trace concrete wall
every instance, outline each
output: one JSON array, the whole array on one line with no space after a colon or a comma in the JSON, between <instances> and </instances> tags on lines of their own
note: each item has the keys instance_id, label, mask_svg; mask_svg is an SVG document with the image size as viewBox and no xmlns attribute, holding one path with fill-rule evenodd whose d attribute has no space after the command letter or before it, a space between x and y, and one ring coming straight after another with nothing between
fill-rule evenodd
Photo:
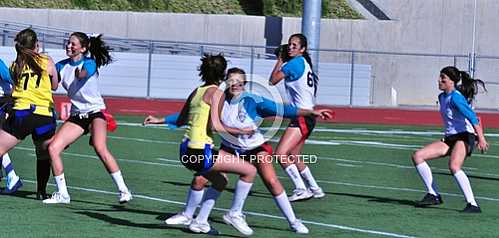
<instances>
[{"instance_id":1,"label":"concrete wall","mask_svg":"<svg viewBox=\"0 0 499 238\"><path fill-rule=\"evenodd\" d=\"M472 31L473 1L467 0L376 0L378 5L394 21L323 19L321 23L321 49L348 49L378 51L466 55L471 51ZM0 8L0 20L4 20L43 25L66 29L71 31L102 32L108 35L148 39L257 45L265 45L268 40L265 34L266 18L255 16L181 14L157 13L105 12L70 10L20 9ZM437 93L436 82L440 68L456 63L459 68L466 70L468 64L465 58L452 58L363 54L356 54L354 59L357 63L371 65L373 81L372 103L377 106L400 105L434 105ZM499 23L499 1L489 0L478 0L476 50L478 55L499 55ZM499 109L499 98L495 96L498 88L499 60L478 60L476 76L490 83L488 95L479 95L477 107ZM266 29L285 42L288 35L301 31L301 19L284 17L281 29ZM321 61L328 62L347 63L351 61L351 53L321 53ZM396 91L397 98L393 98Z\"/></svg>"}]
</instances>

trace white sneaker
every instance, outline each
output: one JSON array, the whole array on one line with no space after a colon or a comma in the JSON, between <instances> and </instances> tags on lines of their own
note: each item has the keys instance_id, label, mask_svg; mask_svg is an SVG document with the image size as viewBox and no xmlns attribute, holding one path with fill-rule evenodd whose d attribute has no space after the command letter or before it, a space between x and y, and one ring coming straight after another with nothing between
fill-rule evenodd
<instances>
[{"instance_id":1,"label":"white sneaker","mask_svg":"<svg viewBox=\"0 0 499 238\"><path fill-rule=\"evenodd\" d=\"M130 191L122 192L120 191L119 199L119 203L121 204L126 203L133 199L132 195Z\"/></svg>"},{"instance_id":2,"label":"white sneaker","mask_svg":"<svg viewBox=\"0 0 499 238\"><path fill-rule=\"evenodd\" d=\"M291 229L292 230L298 234L308 234L309 232L308 228L300 221L302 220L296 219L295 221L289 224Z\"/></svg>"},{"instance_id":3,"label":"white sneaker","mask_svg":"<svg viewBox=\"0 0 499 238\"><path fill-rule=\"evenodd\" d=\"M326 194L323 191L320 187L314 188L310 187L310 191L313 195L314 198L320 198L325 197Z\"/></svg>"},{"instance_id":4,"label":"white sneaker","mask_svg":"<svg viewBox=\"0 0 499 238\"><path fill-rule=\"evenodd\" d=\"M176 214L168 218L164 221L167 225L183 225L187 226L191 224L193 220L193 219L183 214L185 213L182 212L177 214Z\"/></svg>"},{"instance_id":5,"label":"white sneaker","mask_svg":"<svg viewBox=\"0 0 499 238\"><path fill-rule=\"evenodd\" d=\"M196 219L193 219L190 225L189 224L189 228L192 232L197 233L208 233L211 229L211 228L208 222L200 222Z\"/></svg>"},{"instance_id":6,"label":"white sneaker","mask_svg":"<svg viewBox=\"0 0 499 238\"><path fill-rule=\"evenodd\" d=\"M54 192L51 197L42 201L45 204L55 204L59 203L68 204L70 203L70 197L69 195L65 196L62 194L58 192Z\"/></svg>"},{"instance_id":7,"label":"white sneaker","mask_svg":"<svg viewBox=\"0 0 499 238\"><path fill-rule=\"evenodd\" d=\"M241 214L237 214L229 212L225 214L224 213L223 220L224 220L226 224L231 225L237 230L241 233L246 236L249 236L253 234L253 230L250 228L245 220L245 215Z\"/></svg>"},{"instance_id":8,"label":"white sneaker","mask_svg":"<svg viewBox=\"0 0 499 238\"><path fill-rule=\"evenodd\" d=\"M293 189L293 194L288 198L290 202L305 200L309 199L313 197L313 193L311 192L307 189L295 189L294 191Z\"/></svg>"}]
</instances>

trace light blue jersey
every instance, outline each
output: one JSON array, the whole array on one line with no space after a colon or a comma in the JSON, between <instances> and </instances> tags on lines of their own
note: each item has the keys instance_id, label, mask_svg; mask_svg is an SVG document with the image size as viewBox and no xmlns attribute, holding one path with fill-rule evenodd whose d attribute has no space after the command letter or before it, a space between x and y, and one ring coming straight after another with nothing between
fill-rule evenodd
<instances>
[{"instance_id":1,"label":"light blue jersey","mask_svg":"<svg viewBox=\"0 0 499 238\"><path fill-rule=\"evenodd\" d=\"M261 145L266 141L262 133L257 129L260 125L265 117L274 116L293 118L297 116L298 110L296 107L289 105L284 105L278 104L264 97L245 92L238 97L240 98L225 101L223 107L221 120L224 125L231 127L241 129L250 127L258 130L252 135L240 135L232 140L222 137L222 143L227 146L239 150L250 150Z\"/></svg>"},{"instance_id":2,"label":"light blue jersey","mask_svg":"<svg viewBox=\"0 0 499 238\"><path fill-rule=\"evenodd\" d=\"M71 108L71 114L75 114L96 112L106 108L98 87L98 74L95 60L85 56L81 61L74 62L69 58L58 62L56 65L57 70L60 75L62 86L66 89L68 97L70 97L72 105ZM75 72L76 68L80 70L85 69L88 73L87 77L78 80L75 76Z\"/></svg>"},{"instance_id":3,"label":"light blue jersey","mask_svg":"<svg viewBox=\"0 0 499 238\"><path fill-rule=\"evenodd\" d=\"M448 94L444 92L439 95L440 113L444 122L444 126L445 130L444 132L445 136L448 136L464 132L475 133L475 131L472 125L478 125L479 122L474 111L473 111L463 95L457 90L455 90Z\"/></svg>"},{"instance_id":4,"label":"light blue jersey","mask_svg":"<svg viewBox=\"0 0 499 238\"><path fill-rule=\"evenodd\" d=\"M2 97L6 95L11 95L12 91L12 89L13 81L12 81L9 69L1 59L0 62L0 97Z\"/></svg>"}]
</instances>

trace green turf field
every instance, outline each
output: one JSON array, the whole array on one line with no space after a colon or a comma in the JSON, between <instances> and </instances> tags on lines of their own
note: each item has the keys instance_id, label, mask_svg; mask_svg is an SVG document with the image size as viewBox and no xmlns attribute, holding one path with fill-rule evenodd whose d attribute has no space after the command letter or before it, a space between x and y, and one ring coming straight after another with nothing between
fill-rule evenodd
<instances>
[{"instance_id":1,"label":"green turf field","mask_svg":"<svg viewBox=\"0 0 499 238\"><path fill-rule=\"evenodd\" d=\"M423 145L440 138L439 127L417 127L327 124L319 124L306 145L304 153L318 155L318 163L309 165L317 180L327 194L325 198L293 203L295 211L311 231L310 237L497 237L499 233L497 223L499 216L499 130L486 129L487 138L491 148L487 154L476 153L465 164L464 171L469 175L475 195L483 210L482 214L462 214L458 212L465 206L463 196L447 169L447 158L430 162L436 180L442 193L444 204L434 208L416 208L412 205L424 195L423 185L410 161L411 152ZM177 149L183 130L172 130L161 127L142 127L137 123L142 121L143 117L117 117L121 125L115 133L110 134L108 145L120 164L125 180L134 193L135 199L126 205L119 205L113 182L88 144L88 137L83 137L64 152L65 173L71 197L71 205L45 205L35 199L35 159L33 147L29 138L10 152L17 173L23 178L24 185L15 196L0 196L1 210L3 224L0 237L185 237L197 236L182 227L168 227L162 223L164 219L182 209L192 174L178 162ZM258 178L245 207L248 223L255 230L254 237L287 237L298 236L290 231L269 193ZM211 217L211 226L219 231L221 237L241 237L239 233L231 227L223 223L222 216L231 203L232 188L221 196ZM289 194L293 186L277 164L276 170ZM229 187L233 188L236 177L232 176ZM52 177L49 192L55 190Z\"/></svg>"}]
</instances>

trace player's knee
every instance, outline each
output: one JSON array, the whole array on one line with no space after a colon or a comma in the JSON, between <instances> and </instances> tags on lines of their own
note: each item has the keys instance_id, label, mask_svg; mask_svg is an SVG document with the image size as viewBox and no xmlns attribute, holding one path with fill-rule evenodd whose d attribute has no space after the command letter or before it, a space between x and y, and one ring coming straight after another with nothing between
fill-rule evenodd
<instances>
[{"instance_id":1,"label":"player's knee","mask_svg":"<svg viewBox=\"0 0 499 238\"><path fill-rule=\"evenodd\" d=\"M203 177L201 176L198 176L194 177L191 184L191 188L194 190L199 191L203 190L205 185L207 184L207 180Z\"/></svg>"},{"instance_id":2,"label":"player's knee","mask_svg":"<svg viewBox=\"0 0 499 238\"><path fill-rule=\"evenodd\" d=\"M411 158L412 158L413 163L416 165L421 163L424 162L424 159L421 151L419 150L418 150L413 153Z\"/></svg>"},{"instance_id":3,"label":"player's knee","mask_svg":"<svg viewBox=\"0 0 499 238\"><path fill-rule=\"evenodd\" d=\"M95 152L100 156L98 157L105 158L108 152L107 146L105 144L99 143L94 143L93 145Z\"/></svg>"},{"instance_id":4,"label":"player's knee","mask_svg":"<svg viewBox=\"0 0 499 238\"><path fill-rule=\"evenodd\" d=\"M449 169L452 175L453 174L454 174L460 170L461 170L461 166L459 164L455 164L451 163L449 165Z\"/></svg>"},{"instance_id":5,"label":"player's knee","mask_svg":"<svg viewBox=\"0 0 499 238\"><path fill-rule=\"evenodd\" d=\"M48 149L43 151L47 151L50 155L53 155L60 154L64 148L63 147L62 143L56 141L54 142L53 142L48 145ZM38 154L38 149L37 152Z\"/></svg>"}]
</instances>

